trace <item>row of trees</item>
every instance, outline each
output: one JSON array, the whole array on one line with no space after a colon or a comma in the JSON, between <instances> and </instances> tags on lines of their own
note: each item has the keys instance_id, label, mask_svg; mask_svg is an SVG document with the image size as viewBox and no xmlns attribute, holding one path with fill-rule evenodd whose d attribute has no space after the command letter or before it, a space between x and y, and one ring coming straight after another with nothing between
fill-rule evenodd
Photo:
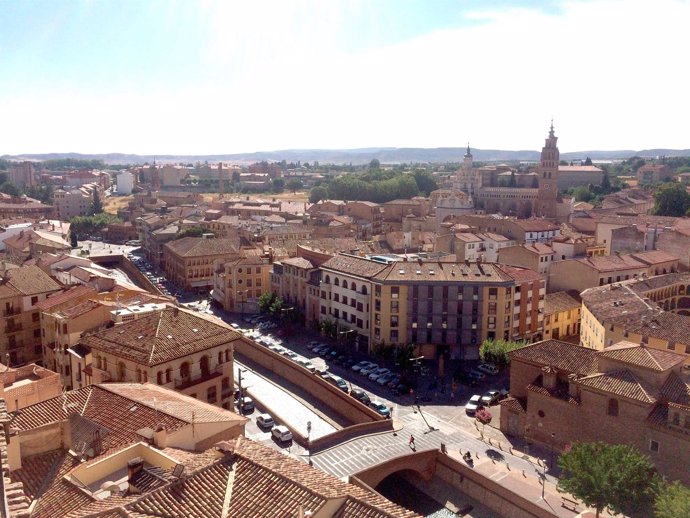
<instances>
[{"instance_id":1,"label":"row of trees","mask_svg":"<svg viewBox=\"0 0 690 518\"><path fill-rule=\"evenodd\" d=\"M677 182L669 182L659 185L654 193L655 203L652 213L655 215L681 217L686 216L690 216L690 197L684 185Z\"/></svg>"},{"instance_id":2,"label":"row of trees","mask_svg":"<svg viewBox=\"0 0 690 518\"><path fill-rule=\"evenodd\" d=\"M409 199L418 195L427 195L438 187L436 182L430 174L424 171L417 171L413 173L399 172L386 172L378 170L360 174L351 174L335 178L326 185L314 187L310 193L310 202L315 203L323 199L335 199L353 201L368 201L378 203L384 203L396 199Z\"/></svg>"}]
</instances>

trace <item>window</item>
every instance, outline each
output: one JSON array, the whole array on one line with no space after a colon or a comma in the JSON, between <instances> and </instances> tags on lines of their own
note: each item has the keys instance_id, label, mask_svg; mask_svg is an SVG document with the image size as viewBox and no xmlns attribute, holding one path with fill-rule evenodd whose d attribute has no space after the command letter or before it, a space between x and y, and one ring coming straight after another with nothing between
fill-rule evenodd
<instances>
[{"instance_id":1,"label":"window","mask_svg":"<svg viewBox=\"0 0 690 518\"><path fill-rule=\"evenodd\" d=\"M391 287L391 298L396 299L400 298L399 297L399 287Z\"/></svg>"},{"instance_id":2,"label":"window","mask_svg":"<svg viewBox=\"0 0 690 518\"><path fill-rule=\"evenodd\" d=\"M34 312L33 314L32 312L32 321L34 322L38 322L40 316L38 312Z\"/></svg>"},{"instance_id":3,"label":"window","mask_svg":"<svg viewBox=\"0 0 690 518\"><path fill-rule=\"evenodd\" d=\"M32 297L31 298L31 304L32 306L36 304L38 301L38 296L34 296Z\"/></svg>"},{"instance_id":4,"label":"window","mask_svg":"<svg viewBox=\"0 0 690 518\"><path fill-rule=\"evenodd\" d=\"M180 367L180 376L183 378L188 378L190 375L190 366L188 362L183 362Z\"/></svg>"},{"instance_id":5,"label":"window","mask_svg":"<svg viewBox=\"0 0 690 518\"><path fill-rule=\"evenodd\" d=\"M399 301L395 300L393 301L391 301L391 305L390 310L391 313L398 313L399 311Z\"/></svg>"},{"instance_id":6,"label":"window","mask_svg":"<svg viewBox=\"0 0 690 518\"><path fill-rule=\"evenodd\" d=\"M612 416L618 416L619 410L618 406L618 402L616 399L612 398L608 400L608 404L607 415Z\"/></svg>"},{"instance_id":7,"label":"window","mask_svg":"<svg viewBox=\"0 0 690 518\"><path fill-rule=\"evenodd\" d=\"M392 315L390 321L390 327L398 327L398 316L396 315Z\"/></svg>"},{"instance_id":8,"label":"window","mask_svg":"<svg viewBox=\"0 0 690 518\"><path fill-rule=\"evenodd\" d=\"M207 401L212 404L216 402L217 401L216 386L212 386L207 388Z\"/></svg>"},{"instance_id":9,"label":"window","mask_svg":"<svg viewBox=\"0 0 690 518\"><path fill-rule=\"evenodd\" d=\"M398 340L398 331L396 330L391 330L390 333L390 341L393 342L397 342Z\"/></svg>"},{"instance_id":10,"label":"window","mask_svg":"<svg viewBox=\"0 0 690 518\"><path fill-rule=\"evenodd\" d=\"M157 374L157 383L158 385L162 385L163 383L163 373L162 371L158 371Z\"/></svg>"},{"instance_id":11,"label":"window","mask_svg":"<svg viewBox=\"0 0 690 518\"><path fill-rule=\"evenodd\" d=\"M40 338L41 336L41 330L39 329L35 329L33 332L34 339L35 338Z\"/></svg>"},{"instance_id":12,"label":"window","mask_svg":"<svg viewBox=\"0 0 690 518\"><path fill-rule=\"evenodd\" d=\"M659 446L660 446L658 441L650 439L649 446L649 451L657 453L659 452Z\"/></svg>"},{"instance_id":13,"label":"window","mask_svg":"<svg viewBox=\"0 0 690 518\"><path fill-rule=\"evenodd\" d=\"M348 282L345 280L344 279L342 286L345 289L349 288L348 287Z\"/></svg>"}]
</instances>

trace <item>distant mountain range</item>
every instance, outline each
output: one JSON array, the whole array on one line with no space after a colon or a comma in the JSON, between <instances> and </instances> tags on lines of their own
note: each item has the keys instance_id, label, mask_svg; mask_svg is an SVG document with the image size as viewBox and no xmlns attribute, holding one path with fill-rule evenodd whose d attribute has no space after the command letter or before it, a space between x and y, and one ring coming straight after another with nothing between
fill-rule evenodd
<instances>
[{"instance_id":1,"label":"distant mountain range","mask_svg":"<svg viewBox=\"0 0 690 518\"><path fill-rule=\"evenodd\" d=\"M38 161L69 158L78 159L99 159L109 164L140 164L153 162L154 158L161 163L229 162L243 164L248 164L260 161L317 162L324 164L365 164L376 158L383 164L400 163L433 163L462 162L466 148L449 148L366 148L341 150L304 149L228 154L206 155L142 155L115 153L103 154L57 153L12 155L5 155L0 158L15 160L29 160ZM661 156L690 156L690 149L678 150L665 149L600 151L595 150L561 153L561 160L584 160L587 156L594 160L612 160L625 159L635 156L650 158ZM492 162L539 161L540 151L524 150L515 151L471 149L475 161Z\"/></svg>"}]
</instances>

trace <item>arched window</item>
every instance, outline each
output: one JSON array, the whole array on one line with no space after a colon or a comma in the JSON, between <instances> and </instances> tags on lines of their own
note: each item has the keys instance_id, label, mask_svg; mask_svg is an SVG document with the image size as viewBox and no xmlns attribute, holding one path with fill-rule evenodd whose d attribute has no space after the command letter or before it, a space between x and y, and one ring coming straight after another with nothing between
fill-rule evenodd
<instances>
[{"instance_id":1,"label":"arched window","mask_svg":"<svg viewBox=\"0 0 690 518\"><path fill-rule=\"evenodd\" d=\"M225 361L228 362L230 361L230 349L226 349L225 352Z\"/></svg>"},{"instance_id":2,"label":"arched window","mask_svg":"<svg viewBox=\"0 0 690 518\"><path fill-rule=\"evenodd\" d=\"M219 364L223 363L223 352L221 351L219 352L218 353L218 358L217 363Z\"/></svg>"},{"instance_id":3,"label":"arched window","mask_svg":"<svg viewBox=\"0 0 690 518\"><path fill-rule=\"evenodd\" d=\"M119 381L123 381L125 380L126 370L125 364L123 362L119 362L118 365L118 379Z\"/></svg>"},{"instance_id":4,"label":"arched window","mask_svg":"<svg viewBox=\"0 0 690 518\"><path fill-rule=\"evenodd\" d=\"M183 362L180 367L180 376L183 378L188 378L190 375L190 366L188 362Z\"/></svg>"},{"instance_id":5,"label":"arched window","mask_svg":"<svg viewBox=\"0 0 690 518\"><path fill-rule=\"evenodd\" d=\"M340 280L336 277L334 281L334 285L337 286L341 285L340 284L339 281Z\"/></svg>"},{"instance_id":6,"label":"arched window","mask_svg":"<svg viewBox=\"0 0 690 518\"><path fill-rule=\"evenodd\" d=\"M342 285L344 289L347 289L348 287L348 282L345 280L344 280Z\"/></svg>"},{"instance_id":7,"label":"arched window","mask_svg":"<svg viewBox=\"0 0 690 518\"><path fill-rule=\"evenodd\" d=\"M172 370L171 368L167 368L165 372L165 377L166 383L167 383L171 382L172 378Z\"/></svg>"},{"instance_id":8,"label":"arched window","mask_svg":"<svg viewBox=\"0 0 690 518\"><path fill-rule=\"evenodd\" d=\"M158 385L162 385L163 383L163 373L162 371L158 371L157 374L157 383Z\"/></svg>"},{"instance_id":9,"label":"arched window","mask_svg":"<svg viewBox=\"0 0 690 518\"><path fill-rule=\"evenodd\" d=\"M616 399L612 398L608 400L608 405L607 414L610 416L618 416L619 409L618 406L618 402Z\"/></svg>"},{"instance_id":10,"label":"arched window","mask_svg":"<svg viewBox=\"0 0 690 518\"><path fill-rule=\"evenodd\" d=\"M361 293L365 295L368 293L366 285L362 285L361 289Z\"/></svg>"},{"instance_id":11,"label":"arched window","mask_svg":"<svg viewBox=\"0 0 690 518\"><path fill-rule=\"evenodd\" d=\"M330 284L330 276L328 275L326 275L325 279L325 283L328 284Z\"/></svg>"},{"instance_id":12,"label":"arched window","mask_svg":"<svg viewBox=\"0 0 690 518\"><path fill-rule=\"evenodd\" d=\"M351 290L356 292L357 291L356 286L357 285L353 282L351 285Z\"/></svg>"},{"instance_id":13,"label":"arched window","mask_svg":"<svg viewBox=\"0 0 690 518\"><path fill-rule=\"evenodd\" d=\"M210 370L209 363L209 357L205 355L201 357L200 366L201 372L203 376L204 376L208 375Z\"/></svg>"},{"instance_id":14,"label":"arched window","mask_svg":"<svg viewBox=\"0 0 690 518\"><path fill-rule=\"evenodd\" d=\"M138 370L137 368L136 373L137 382L141 383L142 379L142 372L139 368Z\"/></svg>"}]
</instances>

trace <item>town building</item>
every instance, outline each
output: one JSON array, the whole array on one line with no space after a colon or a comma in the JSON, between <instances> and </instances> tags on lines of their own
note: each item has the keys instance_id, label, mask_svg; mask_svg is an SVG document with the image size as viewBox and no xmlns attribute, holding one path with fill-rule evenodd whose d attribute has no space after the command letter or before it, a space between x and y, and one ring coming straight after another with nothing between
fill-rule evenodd
<instances>
[{"instance_id":1,"label":"town building","mask_svg":"<svg viewBox=\"0 0 690 518\"><path fill-rule=\"evenodd\" d=\"M5 401L7 412L18 412L22 409L58 396L62 393L62 386L58 374L34 363L30 363L19 367L13 368L0 363L0 399Z\"/></svg>"},{"instance_id":2,"label":"town building","mask_svg":"<svg viewBox=\"0 0 690 518\"><path fill-rule=\"evenodd\" d=\"M54 192L53 199L55 215L57 219L68 221L72 218L78 216L88 216L93 214L94 192L98 192L99 196L103 197L103 191L99 185L91 183L83 185L79 188L59 189Z\"/></svg>"},{"instance_id":3,"label":"town building","mask_svg":"<svg viewBox=\"0 0 690 518\"><path fill-rule=\"evenodd\" d=\"M28 259L37 257L44 253L51 254L69 253L72 249L71 244L57 233L44 230L35 230L31 227L26 230L21 230L19 233L5 239L3 241L8 259L17 264L21 264Z\"/></svg>"},{"instance_id":4,"label":"town building","mask_svg":"<svg viewBox=\"0 0 690 518\"><path fill-rule=\"evenodd\" d=\"M597 186L601 185L604 174L604 170L594 165L559 165L558 170L557 188L561 191L582 186L594 185Z\"/></svg>"},{"instance_id":5,"label":"town building","mask_svg":"<svg viewBox=\"0 0 690 518\"><path fill-rule=\"evenodd\" d=\"M690 422L690 372L682 366L687 356L626 341L620 342L601 351L597 351L558 340L546 340L510 352L510 398L501 402L500 428L505 433L541 444L558 452L565 450L575 442L605 442L615 444L623 442L633 445L642 453L650 457L660 475L686 484L690 483L690 437L687 433Z\"/></svg>"},{"instance_id":6,"label":"town building","mask_svg":"<svg viewBox=\"0 0 690 518\"><path fill-rule=\"evenodd\" d=\"M116 187L118 195L127 196L131 194L133 189L135 185L135 176L131 172L127 171L121 171L116 178Z\"/></svg>"},{"instance_id":7,"label":"town building","mask_svg":"<svg viewBox=\"0 0 690 518\"><path fill-rule=\"evenodd\" d=\"M496 215L483 216L479 215L467 215L454 218L457 223L468 225L471 230L475 232L490 233L499 234L516 241L517 244L532 243L538 242L548 244L553 240L560 236L560 227L545 219L519 219L496 216Z\"/></svg>"},{"instance_id":8,"label":"town building","mask_svg":"<svg viewBox=\"0 0 690 518\"><path fill-rule=\"evenodd\" d=\"M663 182L664 181L670 181L673 177L673 171L671 167L663 163L650 163L642 166L638 169L636 174L638 183L640 185L646 185Z\"/></svg>"},{"instance_id":9,"label":"town building","mask_svg":"<svg viewBox=\"0 0 690 518\"><path fill-rule=\"evenodd\" d=\"M270 279L271 265L268 259L253 255L228 261L221 259L215 261L213 267L213 277L212 300L216 301L225 311L240 313L259 313L258 301L262 294L270 290Z\"/></svg>"},{"instance_id":10,"label":"town building","mask_svg":"<svg viewBox=\"0 0 690 518\"><path fill-rule=\"evenodd\" d=\"M0 192L0 220L15 218L29 218L33 220L43 220L53 216L53 206L44 204L38 200L24 196L15 197Z\"/></svg>"},{"instance_id":11,"label":"town building","mask_svg":"<svg viewBox=\"0 0 690 518\"><path fill-rule=\"evenodd\" d=\"M40 309L37 305L51 294L61 290L61 286L37 266L25 266L6 270L3 278L0 282L0 307L2 311L2 317L4 321L2 325L3 332L0 336L0 356L9 360L4 362L10 366L42 360Z\"/></svg>"},{"instance_id":12,"label":"town building","mask_svg":"<svg viewBox=\"0 0 690 518\"><path fill-rule=\"evenodd\" d=\"M71 188L75 188L90 184L99 185L101 193L107 191L111 185L111 179L108 173L100 171L80 169L66 173L64 176L64 186Z\"/></svg>"},{"instance_id":13,"label":"town building","mask_svg":"<svg viewBox=\"0 0 690 518\"><path fill-rule=\"evenodd\" d=\"M623 340L635 341L639 343L647 343L649 347L672 351L690 356L690 272L664 275L648 278L640 278L589 289L582 292L581 336L580 343L586 347L601 350Z\"/></svg>"},{"instance_id":14,"label":"town building","mask_svg":"<svg viewBox=\"0 0 690 518\"><path fill-rule=\"evenodd\" d=\"M271 291L277 294L284 303L294 307L304 316L307 322L318 321L318 313L314 311L309 312L308 299L308 285L311 280L312 273L317 272L317 268L310 260L303 257L295 257L280 260L273 263L271 272Z\"/></svg>"},{"instance_id":15,"label":"town building","mask_svg":"<svg viewBox=\"0 0 690 518\"><path fill-rule=\"evenodd\" d=\"M580 336L580 328L581 301L577 298L566 292L547 293L545 296L544 307L544 328L543 335L545 340L552 339L561 339Z\"/></svg>"},{"instance_id":16,"label":"town building","mask_svg":"<svg viewBox=\"0 0 690 518\"><path fill-rule=\"evenodd\" d=\"M678 270L678 259L664 252L658 251L651 251L634 254L587 257L554 262L551 266L549 278L549 291L562 291L575 290L579 292L589 288L637 278L643 275L652 276L674 272Z\"/></svg>"},{"instance_id":17,"label":"town building","mask_svg":"<svg viewBox=\"0 0 690 518\"><path fill-rule=\"evenodd\" d=\"M166 278L171 282L186 291L207 292L213 288L213 269L215 261L232 261L240 257L240 252L237 240L207 237L186 237L166 243L163 248L163 254L165 266Z\"/></svg>"},{"instance_id":18,"label":"town building","mask_svg":"<svg viewBox=\"0 0 690 518\"><path fill-rule=\"evenodd\" d=\"M111 381L139 383L149 382L176 390L208 403L230 409L233 404L233 343L244 338L219 320L212 317L203 316L182 308L169 307L133 321L85 336L78 343L91 351L93 363L86 368L87 385Z\"/></svg>"},{"instance_id":19,"label":"town building","mask_svg":"<svg viewBox=\"0 0 690 518\"><path fill-rule=\"evenodd\" d=\"M555 258L555 251L551 246L539 242L535 243L519 245L500 249L498 255L498 263L519 266L530 269L540 274L544 279L548 279L550 267Z\"/></svg>"},{"instance_id":20,"label":"town building","mask_svg":"<svg viewBox=\"0 0 690 518\"><path fill-rule=\"evenodd\" d=\"M35 171L33 162L27 161L16 163L10 163L8 174L8 180L20 189L22 189L36 186Z\"/></svg>"}]
</instances>

